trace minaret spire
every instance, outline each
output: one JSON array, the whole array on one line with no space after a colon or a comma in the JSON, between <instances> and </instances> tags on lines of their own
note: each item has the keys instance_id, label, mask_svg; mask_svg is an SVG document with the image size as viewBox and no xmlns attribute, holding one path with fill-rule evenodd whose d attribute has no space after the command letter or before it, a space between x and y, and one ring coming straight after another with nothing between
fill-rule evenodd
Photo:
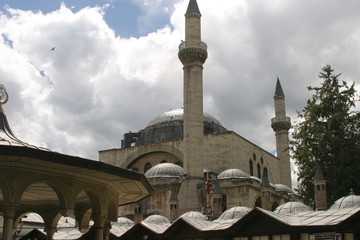
<instances>
[{"instance_id":1,"label":"minaret spire","mask_svg":"<svg viewBox=\"0 0 360 240\"><path fill-rule=\"evenodd\" d=\"M198 5L196 0L190 0L187 10L187 12L185 13L194 12L200 13Z\"/></svg>"},{"instance_id":2,"label":"minaret spire","mask_svg":"<svg viewBox=\"0 0 360 240\"><path fill-rule=\"evenodd\" d=\"M276 140L276 144L277 156L281 162L279 162L280 168L280 183L292 188L291 177L290 161L289 146L289 141L288 132L291 126L290 118L286 116L285 97L279 78L277 76L277 80L274 97L275 113L275 117L271 121L271 126L275 132Z\"/></svg>"},{"instance_id":3,"label":"minaret spire","mask_svg":"<svg viewBox=\"0 0 360 240\"><path fill-rule=\"evenodd\" d=\"M203 130L203 65L207 58L207 47L205 43L201 41L201 15L196 0L190 0L185 17L185 40L179 46L179 51L178 56L183 65L184 99L184 138L183 136L184 169L187 176L184 180L180 189L179 196L179 207L183 212L196 209L200 210L200 204L198 200L197 191L196 187L198 183L203 181L203 169L206 164L203 158L203 139L204 137Z\"/></svg>"}]
</instances>

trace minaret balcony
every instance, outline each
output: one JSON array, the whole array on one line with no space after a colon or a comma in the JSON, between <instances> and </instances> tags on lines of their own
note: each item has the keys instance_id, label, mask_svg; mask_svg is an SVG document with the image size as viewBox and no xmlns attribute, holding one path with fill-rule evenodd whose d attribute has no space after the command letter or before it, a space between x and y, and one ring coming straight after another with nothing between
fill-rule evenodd
<instances>
[{"instance_id":1,"label":"minaret balcony","mask_svg":"<svg viewBox=\"0 0 360 240\"><path fill-rule=\"evenodd\" d=\"M182 42L179 46L179 52L178 54L179 58L184 65L189 64L194 64L198 63L203 64L206 60L208 55L207 52L207 45L203 42L202 41L195 43L194 42L190 42L182 41Z\"/></svg>"},{"instance_id":2,"label":"minaret balcony","mask_svg":"<svg viewBox=\"0 0 360 240\"><path fill-rule=\"evenodd\" d=\"M281 130L289 130L291 126L291 121L290 117L275 117L271 119L271 127L272 127L274 131Z\"/></svg>"},{"instance_id":3,"label":"minaret balcony","mask_svg":"<svg viewBox=\"0 0 360 240\"><path fill-rule=\"evenodd\" d=\"M179 52L186 48L200 48L206 51L207 51L207 44L205 42L201 41L200 40L200 44L196 43L195 43L184 41L183 40L179 46Z\"/></svg>"}]
</instances>

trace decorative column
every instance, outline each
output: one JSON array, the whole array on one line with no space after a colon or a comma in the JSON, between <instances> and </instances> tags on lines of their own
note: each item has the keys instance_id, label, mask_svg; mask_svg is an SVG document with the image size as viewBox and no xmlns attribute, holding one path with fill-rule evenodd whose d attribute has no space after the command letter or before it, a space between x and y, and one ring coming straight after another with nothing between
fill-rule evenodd
<instances>
[{"instance_id":1,"label":"decorative column","mask_svg":"<svg viewBox=\"0 0 360 240\"><path fill-rule=\"evenodd\" d=\"M94 223L93 227L95 231L95 235L97 240L103 240L104 234L104 226L106 218L104 216L98 215L93 215L92 218L94 222Z\"/></svg>"},{"instance_id":2,"label":"decorative column","mask_svg":"<svg viewBox=\"0 0 360 240\"><path fill-rule=\"evenodd\" d=\"M207 47L205 43L201 41L201 15L196 0L190 0L187 11L185 15L185 40L180 44L178 56L183 65L184 95L184 135L183 139L184 165L184 170L187 175L182 184L179 194L180 205L181 211L195 210L200 208L198 193L196 186L199 182L203 181L203 169L206 164L203 158L203 139L204 135L203 130L203 65L207 58Z\"/></svg>"},{"instance_id":3,"label":"decorative column","mask_svg":"<svg viewBox=\"0 0 360 240\"><path fill-rule=\"evenodd\" d=\"M285 185L291 188L292 187L291 176L290 159L289 148L289 141L288 132L291 126L290 118L286 116L285 97L278 77L274 96L275 114L275 118L272 118L271 122L271 126L275 132L276 140L276 144L277 156L281 162L279 162L280 168L280 183Z\"/></svg>"},{"instance_id":4,"label":"decorative column","mask_svg":"<svg viewBox=\"0 0 360 240\"><path fill-rule=\"evenodd\" d=\"M3 227L3 234L2 239L5 240L12 240L13 233L14 227L14 221L16 213L19 207L19 205L14 203L8 203L4 205L3 216L4 220Z\"/></svg>"},{"instance_id":5,"label":"decorative column","mask_svg":"<svg viewBox=\"0 0 360 240\"><path fill-rule=\"evenodd\" d=\"M57 230L58 229L51 228L47 228L43 230L45 231L47 236L47 240L53 240L53 237L55 233Z\"/></svg>"},{"instance_id":6,"label":"decorative column","mask_svg":"<svg viewBox=\"0 0 360 240\"><path fill-rule=\"evenodd\" d=\"M112 227L111 224L111 222L109 221L105 221L104 228L104 240L109 240L110 231Z\"/></svg>"}]
</instances>

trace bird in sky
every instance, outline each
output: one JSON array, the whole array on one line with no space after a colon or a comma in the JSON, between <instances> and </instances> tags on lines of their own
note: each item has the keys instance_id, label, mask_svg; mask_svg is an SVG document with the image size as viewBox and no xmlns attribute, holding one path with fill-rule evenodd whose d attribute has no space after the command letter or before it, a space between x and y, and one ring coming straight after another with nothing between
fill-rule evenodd
<instances>
[{"instance_id":1,"label":"bird in sky","mask_svg":"<svg viewBox=\"0 0 360 240\"><path fill-rule=\"evenodd\" d=\"M55 49L55 47L54 47L50 49L52 50L50 51L54 51Z\"/></svg>"}]
</instances>

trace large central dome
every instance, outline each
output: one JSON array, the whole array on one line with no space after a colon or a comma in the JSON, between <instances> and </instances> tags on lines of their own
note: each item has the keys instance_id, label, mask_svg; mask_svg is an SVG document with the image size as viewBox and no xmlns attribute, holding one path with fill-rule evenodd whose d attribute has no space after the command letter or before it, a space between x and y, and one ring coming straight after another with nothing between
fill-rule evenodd
<instances>
[{"instance_id":1,"label":"large central dome","mask_svg":"<svg viewBox=\"0 0 360 240\"><path fill-rule=\"evenodd\" d=\"M184 114L183 108L179 108L181 109L176 109L165 112L161 114L156 117L151 121L149 123L147 126L148 127L156 126L166 124L176 123L179 122L183 122L183 112ZM205 113L204 112L203 117L204 125L209 124L214 124L223 127L221 123L214 117L209 114Z\"/></svg>"},{"instance_id":2,"label":"large central dome","mask_svg":"<svg viewBox=\"0 0 360 240\"><path fill-rule=\"evenodd\" d=\"M140 135L136 143L137 146L154 143L158 143L176 140L183 139L183 114L184 112L182 108L176 109L165 112L159 115L149 122L145 129L139 131ZM204 113L203 117L204 125L204 134L217 134L222 133L227 131L219 121L214 117L209 114Z\"/></svg>"}]
</instances>

